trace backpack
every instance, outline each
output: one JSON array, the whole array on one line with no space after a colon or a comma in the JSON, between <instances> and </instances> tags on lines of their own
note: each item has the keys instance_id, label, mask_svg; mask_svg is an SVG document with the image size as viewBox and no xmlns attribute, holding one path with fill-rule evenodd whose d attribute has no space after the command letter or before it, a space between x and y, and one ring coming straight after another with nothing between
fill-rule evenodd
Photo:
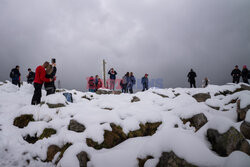
<instances>
[{"instance_id":1,"label":"backpack","mask_svg":"<svg viewBox=\"0 0 250 167\"><path fill-rule=\"evenodd\" d=\"M66 93L68 92L64 93L63 94L68 102L74 103L73 102L72 93Z\"/></svg>"},{"instance_id":2,"label":"backpack","mask_svg":"<svg viewBox=\"0 0 250 167\"><path fill-rule=\"evenodd\" d=\"M12 69L10 73L10 78L13 78L14 76L14 74L12 73L14 73Z\"/></svg>"},{"instance_id":3,"label":"backpack","mask_svg":"<svg viewBox=\"0 0 250 167\"><path fill-rule=\"evenodd\" d=\"M90 79L89 82L89 86L94 86L95 84L94 83L94 79Z\"/></svg>"}]
</instances>

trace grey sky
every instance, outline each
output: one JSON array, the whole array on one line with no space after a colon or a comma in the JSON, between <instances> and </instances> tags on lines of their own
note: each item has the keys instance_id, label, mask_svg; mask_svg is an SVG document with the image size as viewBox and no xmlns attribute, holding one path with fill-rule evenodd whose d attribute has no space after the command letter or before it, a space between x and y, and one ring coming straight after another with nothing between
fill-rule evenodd
<instances>
[{"instance_id":1,"label":"grey sky","mask_svg":"<svg viewBox=\"0 0 250 167\"><path fill-rule=\"evenodd\" d=\"M201 80L206 76L215 84L223 84L231 81L230 73L236 63L241 67L246 64L250 67L250 0L244 0L127 0L10 0L0 0L0 81L9 79L9 71L17 64L21 66L22 80L26 80L27 67L33 68L54 57L57 59L58 77L62 83L62 87L84 90L86 86L86 77L97 74L101 75L101 62L104 57L108 63L108 68L113 67L117 70L120 78L126 71L133 71L137 78L141 78L145 73L149 73L149 78L163 78L165 87L188 87L186 76L191 67L195 70L198 76L196 85L201 85Z\"/></svg>"}]
</instances>

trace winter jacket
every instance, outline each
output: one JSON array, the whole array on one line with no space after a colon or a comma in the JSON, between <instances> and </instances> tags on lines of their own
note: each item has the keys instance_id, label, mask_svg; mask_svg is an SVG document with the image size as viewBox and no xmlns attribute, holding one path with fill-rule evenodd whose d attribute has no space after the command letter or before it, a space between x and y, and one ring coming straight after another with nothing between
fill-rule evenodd
<instances>
[{"instance_id":1,"label":"winter jacket","mask_svg":"<svg viewBox=\"0 0 250 167\"><path fill-rule=\"evenodd\" d=\"M248 76L249 71L247 70L249 69L245 68L242 70L242 76L243 78L247 78Z\"/></svg>"},{"instance_id":2,"label":"winter jacket","mask_svg":"<svg viewBox=\"0 0 250 167\"><path fill-rule=\"evenodd\" d=\"M128 81L129 77L125 75L126 76L123 76L122 80L122 84L128 84Z\"/></svg>"},{"instance_id":3,"label":"winter jacket","mask_svg":"<svg viewBox=\"0 0 250 167\"><path fill-rule=\"evenodd\" d=\"M194 71L190 71L187 76L189 80L189 82L195 82L195 77L197 77L196 73Z\"/></svg>"},{"instance_id":4,"label":"winter jacket","mask_svg":"<svg viewBox=\"0 0 250 167\"><path fill-rule=\"evenodd\" d=\"M113 71L113 74L111 71L111 70L107 73L110 75L110 79L114 80L113 79L115 80L116 78L117 72L115 71Z\"/></svg>"},{"instance_id":5,"label":"winter jacket","mask_svg":"<svg viewBox=\"0 0 250 167\"><path fill-rule=\"evenodd\" d=\"M142 76L141 83L147 85L148 85L148 78L144 76L143 78Z\"/></svg>"},{"instance_id":6,"label":"winter jacket","mask_svg":"<svg viewBox=\"0 0 250 167\"><path fill-rule=\"evenodd\" d=\"M234 78L240 78L241 74L241 71L238 69L234 69L231 73L231 74L233 77Z\"/></svg>"},{"instance_id":7,"label":"winter jacket","mask_svg":"<svg viewBox=\"0 0 250 167\"><path fill-rule=\"evenodd\" d=\"M129 78L128 76L128 86L129 88L133 86L136 82L136 81L134 76L130 76Z\"/></svg>"},{"instance_id":8,"label":"winter jacket","mask_svg":"<svg viewBox=\"0 0 250 167\"><path fill-rule=\"evenodd\" d=\"M44 67L42 66L38 66L36 69L34 83L43 84L45 82L50 82L50 79L45 77L46 76L46 72Z\"/></svg>"},{"instance_id":9,"label":"winter jacket","mask_svg":"<svg viewBox=\"0 0 250 167\"><path fill-rule=\"evenodd\" d=\"M102 82L100 78L99 78L96 84L95 83L96 87L96 91L97 90L102 87Z\"/></svg>"},{"instance_id":10,"label":"winter jacket","mask_svg":"<svg viewBox=\"0 0 250 167\"><path fill-rule=\"evenodd\" d=\"M21 74L17 68L15 68L11 70L10 77L13 81L19 81L20 79Z\"/></svg>"},{"instance_id":11,"label":"winter jacket","mask_svg":"<svg viewBox=\"0 0 250 167\"><path fill-rule=\"evenodd\" d=\"M88 82L89 88L90 89L95 89L95 87L94 78L92 77L90 77Z\"/></svg>"},{"instance_id":12,"label":"winter jacket","mask_svg":"<svg viewBox=\"0 0 250 167\"><path fill-rule=\"evenodd\" d=\"M29 82L33 82L35 78L35 73L31 71L31 73L30 71L27 77L27 81Z\"/></svg>"}]
</instances>

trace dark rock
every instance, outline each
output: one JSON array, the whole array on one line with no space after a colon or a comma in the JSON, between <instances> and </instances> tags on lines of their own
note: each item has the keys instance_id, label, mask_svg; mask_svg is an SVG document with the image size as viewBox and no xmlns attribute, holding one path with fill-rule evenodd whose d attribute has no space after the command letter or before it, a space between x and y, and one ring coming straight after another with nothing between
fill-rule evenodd
<instances>
[{"instance_id":1,"label":"dark rock","mask_svg":"<svg viewBox=\"0 0 250 167\"><path fill-rule=\"evenodd\" d=\"M61 150L60 147L59 147L55 145L50 145L48 148L47 153L47 157L46 161L49 162L51 162L54 158L55 155Z\"/></svg>"},{"instance_id":2,"label":"dark rock","mask_svg":"<svg viewBox=\"0 0 250 167\"><path fill-rule=\"evenodd\" d=\"M46 128L42 131L44 132L39 136L39 140L42 140L44 138L48 138L52 136L54 134L56 134L56 130L51 128Z\"/></svg>"},{"instance_id":3,"label":"dark rock","mask_svg":"<svg viewBox=\"0 0 250 167\"><path fill-rule=\"evenodd\" d=\"M54 104L46 103L47 104L49 108L56 108L65 107L65 104L59 103L58 104Z\"/></svg>"},{"instance_id":4,"label":"dark rock","mask_svg":"<svg viewBox=\"0 0 250 167\"><path fill-rule=\"evenodd\" d=\"M37 134L34 135L36 136L32 136L28 135L22 138L25 140L25 141L31 144L33 144L37 142L38 140Z\"/></svg>"},{"instance_id":5,"label":"dark rock","mask_svg":"<svg viewBox=\"0 0 250 167\"><path fill-rule=\"evenodd\" d=\"M197 131L208 122L206 116L202 113L198 114L197 114L192 117L193 118L186 119L182 119L183 123L186 124L186 122L190 122L190 126L191 126L195 127L196 131Z\"/></svg>"},{"instance_id":6,"label":"dark rock","mask_svg":"<svg viewBox=\"0 0 250 167\"><path fill-rule=\"evenodd\" d=\"M133 102L137 102L141 100L136 96L133 96L132 101L131 99L132 104Z\"/></svg>"},{"instance_id":7,"label":"dark rock","mask_svg":"<svg viewBox=\"0 0 250 167\"><path fill-rule=\"evenodd\" d=\"M225 91L220 91L214 94L214 96L217 96L222 95L226 96L230 94L232 94L234 93L228 90L223 90Z\"/></svg>"},{"instance_id":8,"label":"dark rock","mask_svg":"<svg viewBox=\"0 0 250 167\"><path fill-rule=\"evenodd\" d=\"M77 157L79 161L79 167L87 167L87 163L89 160L88 156L86 152L83 151L79 153L78 152Z\"/></svg>"},{"instance_id":9,"label":"dark rock","mask_svg":"<svg viewBox=\"0 0 250 167\"><path fill-rule=\"evenodd\" d=\"M247 107L243 108L240 108L240 100L238 100L237 103L237 118L238 122L245 120L246 114L247 112L250 108L250 103Z\"/></svg>"},{"instance_id":10,"label":"dark rock","mask_svg":"<svg viewBox=\"0 0 250 167\"><path fill-rule=\"evenodd\" d=\"M170 98L166 95L155 92L151 92L158 95L164 98Z\"/></svg>"},{"instance_id":11,"label":"dark rock","mask_svg":"<svg viewBox=\"0 0 250 167\"><path fill-rule=\"evenodd\" d=\"M250 123L245 121L241 124L240 129L241 133L245 136L244 137L250 140Z\"/></svg>"},{"instance_id":12,"label":"dark rock","mask_svg":"<svg viewBox=\"0 0 250 167\"><path fill-rule=\"evenodd\" d=\"M199 93L192 96L192 97L196 99L197 102L205 102L206 100L211 98L210 94L206 93Z\"/></svg>"},{"instance_id":13,"label":"dark rock","mask_svg":"<svg viewBox=\"0 0 250 167\"><path fill-rule=\"evenodd\" d=\"M102 108L102 109L111 111L112 109L113 111L113 108L105 107L106 108Z\"/></svg>"},{"instance_id":14,"label":"dark rock","mask_svg":"<svg viewBox=\"0 0 250 167\"><path fill-rule=\"evenodd\" d=\"M70 124L68 126L68 130L74 131L77 132L84 132L86 128L85 127L83 124L81 124L75 120L71 119L73 120L70 120Z\"/></svg>"},{"instance_id":15,"label":"dark rock","mask_svg":"<svg viewBox=\"0 0 250 167\"><path fill-rule=\"evenodd\" d=\"M183 159L178 157L175 153L171 151L172 152L163 152L161 157L160 158L160 159L156 167L196 167L196 166L189 163Z\"/></svg>"},{"instance_id":16,"label":"dark rock","mask_svg":"<svg viewBox=\"0 0 250 167\"><path fill-rule=\"evenodd\" d=\"M242 84L240 85L242 90L246 90L250 91L250 86L245 84Z\"/></svg>"},{"instance_id":17,"label":"dark rock","mask_svg":"<svg viewBox=\"0 0 250 167\"><path fill-rule=\"evenodd\" d=\"M63 89L56 89L56 92L60 93L61 92L65 92L65 90Z\"/></svg>"},{"instance_id":18,"label":"dark rock","mask_svg":"<svg viewBox=\"0 0 250 167\"><path fill-rule=\"evenodd\" d=\"M129 132L128 135L126 135L121 127L116 125L112 123L110 125L112 129L112 131L109 131L105 130L104 133L104 141L100 144L99 144L91 139L89 138L86 139L87 145L94 148L98 150L104 148L111 148L121 143L129 138L147 136L152 136L157 130L157 129L162 122L155 122L157 123L152 123L140 124L140 129L133 131Z\"/></svg>"},{"instance_id":19,"label":"dark rock","mask_svg":"<svg viewBox=\"0 0 250 167\"><path fill-rule=\"evenodd\" d=\"M212 129L208 129L207 132L207 136L208 140L211 144L212 145L212 149L221 156L223 156L225 157L229 155L234 151L238 150L239 151L245 152L246 154L250 155L250 146L249 144L241 133L237 131L234 127L231 127L228 131L222 134L218 134L220 133L216 130Z\"/></svg>"},{"instance_id":20,"label":"dark rock","mask_svg":"<svg viewBox=\"0 0 250 167\"><path fill-rule=\"evenodd\" d=\"M84 96L81 97L84 98L90 101L93 99L89 97L88 98L85 94Z\"/></svg>"},{"instance_id":21,"label":"dark rock","mask_svg":"<svg viewBox=\"0 0 250 167\"><path fill-rule=\"evenodd\" d=\"M112 92L113 91L109 90L98 89L96 92L96 94L100 95L105 94L112 94Z\"/></svg>"},{"instance_id":22,"label":"dark rock","mask_svg":"<svg viewBox=\"0 0 250 167\"><path fill-rule=\"evenodd\" d=\"M219 110L220 108L221 107L217 107L209 105L208 104L209 107L215 109L215 110Z\"/></svg>"},{"instance_id":23,"label":"dark rock","mask_svg":"<svg viewBox=\"0 0 250 167\"><path fill-rule=\"evenodd\" d=\"M32 114L24 114L26 115L22 115L20 116L15 118L13 124L15 126L20 127L18 128L23 128L27 126L28 126L28 125L30 121L34 121L34 119Z\"/></svg>"},{"instance_id":24,"label":"dark rock","mask_svg":"<svg viewBox=\"0 0 250 167\"><path fill-rule=\"evenodd\" d=\"M137 158L138 162L138 166L140 167L144 167L145 164L147 160L155 158L151 156L147 156L147 157L143 159Z\"/></svg>"}]
</instances>

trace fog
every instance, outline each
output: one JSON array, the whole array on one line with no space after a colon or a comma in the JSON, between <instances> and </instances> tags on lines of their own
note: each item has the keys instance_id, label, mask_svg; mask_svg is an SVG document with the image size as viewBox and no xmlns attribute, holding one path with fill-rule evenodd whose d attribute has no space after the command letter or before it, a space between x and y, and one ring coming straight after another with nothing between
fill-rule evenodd
<instances>
[{"instance_id":1,"label":"fog","mask_svg":"<svg viewBox=\"0 0 250 167\"><path fill-rule=\"evenodd\" d=\"M86 90L86 77L97 74L102 75L102 59L107 60L107 69L114 67L120 79L127 71L134 72L136 78L140 79L145 73L149 73L149 79L162 79L162 84L155 86L164 87L188 87L187 74L192 67L197 74L197 85L201 86L201 79L208 77L212 84L224 84L232 81L230 74L236 63L240 68L244 65L250 66L250 0L190 0L186 1L172 0L58 0L0 0L0 81L10 80L9 75L11 69L19 64L22 77L22 81L26 81L27 70L30 66L33 70L45 61L50 61L52 57L57 59L57 81L61 80L61 86L69 89Z\"/></svg>"}]
</instances>

